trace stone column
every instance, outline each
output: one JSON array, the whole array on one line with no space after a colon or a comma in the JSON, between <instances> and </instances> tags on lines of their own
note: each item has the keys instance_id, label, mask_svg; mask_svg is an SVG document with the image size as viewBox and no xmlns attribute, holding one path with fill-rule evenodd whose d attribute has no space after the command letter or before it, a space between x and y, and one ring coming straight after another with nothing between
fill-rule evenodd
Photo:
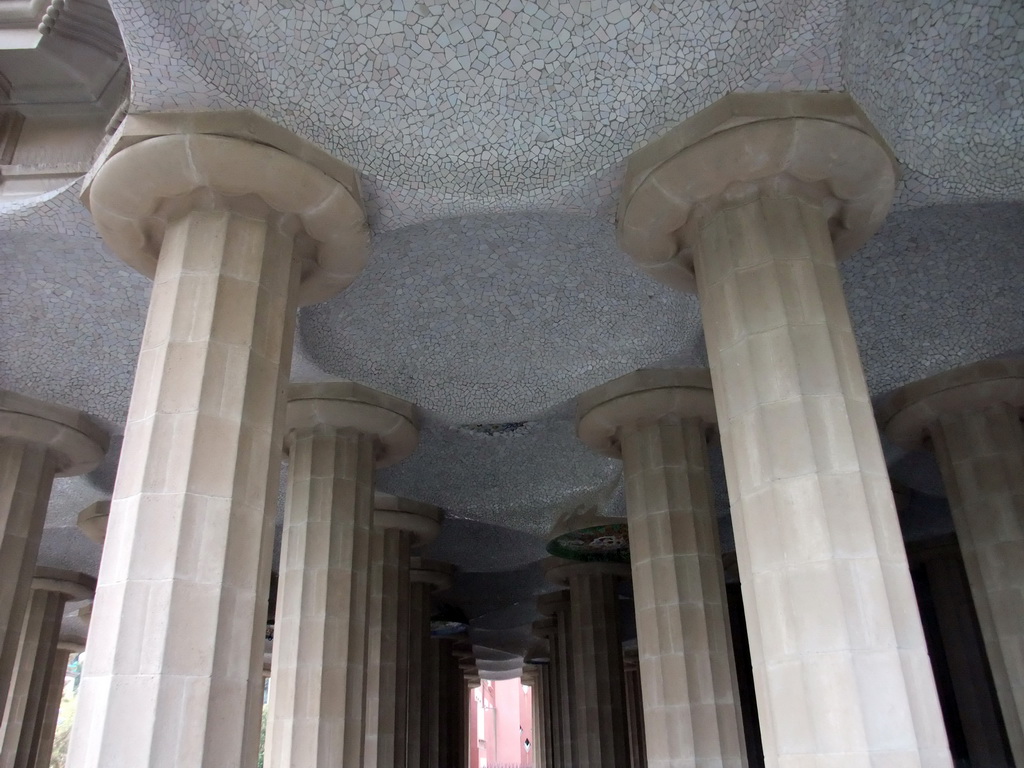
<instances>
[{"instance_id":1,"label":"stone column","mask_svg":"<svg viewBox=\"0 0 1024 768\"><path fill-rule=\"evenodd\" d=\"M455 716L455 704L452 694L451 682L455 661L452 651L453 639L438 637L428 640L429 647L430 671L427 695L426 717L428 736L428 768L450 768L453 757L451 752L452 742L453 720Z\"/></svg>"},{"instance_id":2,"label":"stone column","mask_svg":"<svg viewBox=\"0 0 1024 768\"><path fill-rule=\"evenodd\" d=\"M441 511L436 507L384 494L376 493L370 554L369 643L367 660L365 766L369 768L392 768L406 765L406 729L408 698L410 581L409 577L410 551L432 542L439 530Z\"/></svg>"},{"instance_id":3,"label":"stone column","mask_svg":"<svg viewBox=\"0 0 1024 768\"><path fill-rule=\"evenodd\" d=\"M465 684L462 666L463 661L458 641L453 641L452 652L449 663L448 685L451 717L449 736L449 768L464 768L464 745L467 739L466 732L467 713L465 706Z\"/></svg>"},{"instance_id":4,"label":"stone column","mask_svg":"<svg viewBox=\"0 0 1024 768\"><path fill-rule=\"evenodd\" d=\"M321 768L363 765L370 552L375 467L392 465L410 455L417 442L417 418L412 404L352 382L341 381L316 384L295 384L290 388L287 412L289 465L288 483L278 589L266 749L269 768Z\"/></svg>"},{"instance_id":5,"label":"stone column","mask_svg":"<svg viewBox=\"0 0 1024 768\"><path fill-rule=\"evenodd\" d=\"M86 473L98 466L107 448L109 438L98 425L79 411L40 401L0 389L0 696L6 697L12 683L27 607L30 600L34 570L54 476L71 476Z\"/></svg>"},{"instance_id":6,"label":"stone column","mask_svg":"<svg viewBox=\"0 0 1024 768\"><path fill-rule=\"evenodd\" d=\"M538 733L542 728L542 723L538 690L539 677L537 667L531 664L524 663L520 676L520 683L530 689L531 702L532 738L530 746L530 752L533 768L544 768L542 759L540 758Z\"/></svg>"},{"instance_id":7,"label":"stone column","mask_svg":"<svg viewBox=\"0 0 1024 768\"><path fill-rule=\"evenodd\" d=\"M471 746L471 740L475 741L476 735L471 726L471 692L469 686L469 678L478 679L478 672L471 646L460 648L457 644L457 655L459 659L459 673L457 677L457 695L460 702L460 720L461 726L457 768L469 768L469 762Z\"/></svg>"},{"instance_id":8,"label":"stone column","mask_svg":"<svg viewBox=\"0 0 1024 768\"><path fill-rule=\"evenodd\" d=\"M533 633L547 644L548 665L543 670L542 682L544 687L544 694L546 723L544 745L545 762L549 768L562 768L562 755L561 690L559 684L559 667L557 625L556 619L550 617L534 621L533 626Z\"/></svg>"},{"instance_id":9,"label":"stone column","mask_svg":"<svg viewBox=\"0 0 1024 768\"><path fill-rule=\"evenodd\" d=\"M409 655L407 747L407 768L428 768L430 764L432 737L430 706L433 692L431 688L433 648L430 635L431 595L435 589L442 591L451 588L454 568L448 564L414 557L410 566L411 591L409 633Z\"/></svg>"},{"instance_id":10,"label":"stone column","mask_svg":"<svg viewBox=\"0 0 1024 768\"><path fill-rule=\"evenodd\" d=\"M629 577L628 565L617 563L557 561L548 567L547 576L551 582L567 584L571 597L570 604L572 631L573 683L576 698L578 758L578 768L622 768L630 762L626 723L625 686L619 625L617 586L619 579Z\"/></svg>"},{"instance_id":11,"label":"stone column","mask_svg":"<svg viewBox=\"0 0 1024 768\"><path fill-rule=\"evenodd\" d=\"M928 446L935 451L943 477L968 578L1014 761L1024 766L1024 424L1024 360L990 360L958 368L907 386L892 395L879 417L887 434L896 444L910 450Z\"/></svg>"},{"instance_id":12,"label":"stone column","mask_svg":"<svg viewBox=\"0 0 1024 768\"><path fill-rule=\"evenodd\" d=\"M93 503L82 510L77 517L77 527L92 541L99 545L101 550L105 542L110 509L110 501L102 500Z\"/></svg>"},{"instance_id":13,"label":"stone column","mask_svg":"<svg viewBox=\"0 0 1024 768\"><path fill-rule=\"evenodd\" d=\"M355 171L251 112L129 116L91 175L83 196L108 248L154 280L114 494L68 767L208 768L254 764L259 739L263 652L284 411L297 304L327 299L354 279L365 261L369 240Z\"/></svg>"},{"instance_id":14,"label":"stone column","mask_svg":"<svg viewBox=\"0 0 1024 768\"><path fill-rule=\"evenodd\" d=\"M647 768L648 762L646 744L646 732L640 668L638 655L636 651L624 653L624 663L626 694L627 720L629 729L630 763L631 768Z\"/></svg>"},{"instance_id":15,"label":"stone column","mask_svg":"<svg viewBox=\"0 0 1024 768\"><path fill-rule=\"evenodd\" d=\"M559 739L555 749L555 764L561 768L586 768L580 761L580 740L574 667L576 659L573 644L573 627L570 614L571 600L569 590L546 594L538 597L537 608L541 614L552 617L554 624L548 631L555 642L552 652L556 665L555 671L556 705L559 711L556 717L558 723Z\"/></svg>"},{"instance_id":16,"label":"stone column","mask_svg":"<svg viewBox=\"0 0 1024 768\"><path fill-rule=\"evenodd\" d=\"M551 768L547 753L547 735L550 722L548 704L546 698L546 690L547 664L541 663L536 663L524 667L522 678L531 689L531 695L533 726L533 741L531 745L531 752L534 768Z\"/></svg>"},{"instance_id":17,"label":"stone column","mask_svg":"<svg viewBox=\"0 0 1024 768\"><path fill-rule=\"evenodd\" d=\"M876 132L847 94L775 93L729 95L631 156L618 217L620 245L657 278L700 297L728 482L766 760L770 768L803 768L810 761L834 766L880 764L949 768L951 759L888 477L838 271L837 259L850 254L877 230L890 206L896 177L895 161Z\"/></svg>"},{"instance_id":18,"label":"stone column","mask_svg":"<svg viewBox=\"0 0 1024 768\"><path fill-rule=\"evenodd\" d=\"M65 605L68 600L82 600L92 598L96 580L81 573L37 567L32 584L32 593L28 609L24 618L15 674L7 699L0 734L0 768L35 768L46 740L44 732L47 708Z\"/></svg>"},{"instance_id":19,"label":"stone column","mask_svg":"<svg viewBox=\"0 0 1024 768\"><path fill-rule=\"evenodd\" d=\"M582 440L595 451L623 460L640 671L643 682L647 758L656 768L681 768L706 762L725 768L741 768L747 762L713 495L711 490L706 443L716 415L708 370L639 370L581 395L578 401L578 431Z\"/></svg>"},{"instance_id":20,"label":"stone column","mask_svg":"<svg viewBox=\"0 0 1024 768\"><path fill-rule=\"evenodd\" d=\"M970 589L959 558L953 553L929 554L923 565L933 602L967 749L970 765L988 768L1012 768L1001 736L1002 722L989 680L990 674L980 633L972 614Z\"/></svg>"},{"instance_id":21,"label":"stone column","mask_svg":"<svg viewBox=\"0 0 1024 768\"><path fill-rule=\"evenodd\" d=\"M84 649L84 639L72 638L62 639L58 643L50 675L41 722L41 726L35 764L29 768L50 768L54 742L70 656L80 654Z\"/></svg>"},{"instance_id":22,"label":"stone column","mask_svg":"<svg viewBox=\"0 0 1024 768\"><path fill-rule=\"evenodd\" d=\"M469 734L468 745L469 753L467 765L478 765L479 751L479 711L476 700L476 689L481 686L481 679L478 674L466 675L468 706L470 710L468 721Z\"/></svg>"}]
</instances>

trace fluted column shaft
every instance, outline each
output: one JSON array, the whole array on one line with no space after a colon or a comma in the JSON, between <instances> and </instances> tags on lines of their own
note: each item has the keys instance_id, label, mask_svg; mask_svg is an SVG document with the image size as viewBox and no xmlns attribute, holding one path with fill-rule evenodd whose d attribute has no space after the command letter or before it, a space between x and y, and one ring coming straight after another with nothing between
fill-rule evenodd
<instances>
[{"instance_id":1,"label":"fluted column shaft","mask_svg":"<svg viewBox=\"0 0 1024 768\"><path fill-rule=\"evenodd\" d=\"M898 174L894 156L849 93L731 93L635 153L629 160L617 225L619 244L655 278L699 295L726 469L766 762L768 768L805 768L809 765L949 768L952 763L883 456L836 264L876 233L891 205Z\"/></svg>"},{"instance_id":2,"label":"fluted column shaft","mask_svg":"<svg viewBox=\"0 0 1024 768\"><path fill-rule=\"evenodd\" d=\"M1019 406L999 402L982 409L942 413L930 429L948 495L957 534L1014 761L1024 766L1024 427Z\"/></svg>"},{"instance_id":3,"label":"fluted column shaft","mask_svg":"<svg viewBox=\"0 0 1024 768\"><path fill-rule=\"evenodd\" d=\"M547 768L561 768L561 731L560 714L561 710L558 698L557 677L557 661L555 655L549 652L549 664L543 669L542 683L544 690L545 725L544 751Z\"/></svg>"},{"instance_id":4,"label":"fluted column shaft","mask_svg":"<svg viewBox=\"0 0 1024 768\"><path fill-rule=\"evenodd\" d=\"M1010 766L1000 734L1002 724L995 697L990 690L989 673L981 634L971 613L971 599L970 588L958 558L949 553L927 558L924 565L945 653L970 764L987 768L1006 768Z\"/></svg>"},{"instance_id":5,"label":"fluted column shaft","mask_svg":"<svg viewBox=\"0 0 1024 768\"><path fill-rule=\"evenodd\" d=\"M625 687L616 590L617 576L582 566L569 572L568 581L571 598L571 611L573 646L573 674L578 722L579 768L621 768L630 762L626 728Z\"/></svg>"},{"instance_id":6,"label":"fluted column shaft","mask_svg":"<svg viewBox=\"0 0 1024 768\"><path fill-rule=\"evenodd\" d=\"M646 745L644 708L640 670L636 662L625 664L625 674L627 717L629 732L630 754L630 768L646 768L648 764Z\"/></svg>"},{"instance_id":7,"label":"fluted column shaft","mask_svg":"<svg viewBox=\"0 0 1024 768\"><path fill-rule=\"evenodd\" d=\"M0 736L0 767L5 768L34 768L41 740L44 710L58 644L66 595L34 588L24 620L15 676L7 700Z\"/></svg>"},{"instance_id":8,"label":"fluted column shaft","mask_svg":"<svg viewBox=\"0 0 1024 768\"><path fill-rule=\"evenodd\" d=\"M944 729L884 460L848 314L825 215L820 207L795 196L761 197L723 209L705 221L696 237L696 272L725 459L767 764L773 768L805 767L809 754L832 765L880 765L882 759L929 768L951 764Z\"/></svg>"},{"instance_id":9,"label":"fluted column shaft","mask_svg":"<svg viewBox=\"0 0 1024 768\"><path fill-rule=\"evenodd\" d=\"M50 768L51 760L68 664L73 651L69 648L58 646L51 670L42 717L35 763L30 764L31 768Z\"/></svg>"},{"instance_id":10,"label":"fluted column shaft","mask_svg":"<svg viewBox=\"0 0 1024 768\"><path fill-rule=\"evenodd\" d=\"M454 661L450 651L451 640L438 638L430 638L427 643L427 669L424 706L424 724L426 748L426 768L448 768L450 758L452 705L450 694L450 679L451 665Z\"/></svg>"},{"instance_id":11,"label":"fluted column shaft","mask_svg":"<svg viewBox=\"0 0 1024 768\"><path fill-rule=\"evenodd\" d=\"M33 768L44 759L48 762L52 743L51 704L52 683L56 673L55 662L59 654L59 641L65 606L68 600L91 598L95 589L95 579L80 573L47 568L37 568L34 573L32 596L23 624L15 677L7 699L0 734L0 765L4 768ZM58 675L62 683L64 675L62 667ZM66 652L63 656L66 667Z\"/></svg>"},{"instance_id":12,"label":"fluted column shaft","mask_svg":"<svg viewBox=\"0 0 1024 768\"><path fill-rule=\"evenodd\" d=\"M281 436L277 394L287 382L294 322L297 264L292 261L292 235L273 220L222 210L194 210L169 224L158 261L111 509L69 763L74 768L218 766L255 760L250 729L259 727L247 716L250 680L258 677L254 648L258 625L265 625L263 550L276 505L271 501ZM188 633L166 630L188 625Z\"/></svg>"},{"instance_id":13,"label":"fluted column shaft","mask_svg":"<svg viewBox=\"0 0 1024 768\"><path fill-rule=\"evenodd\" d=\"M353 429L324 426L293 431L290 436L288 492L282 550L266 752L270 768L327 768L334 765L362 765L370 530L373 505L374 437Z\"/></svg>"},{"instance_id":14,"label":"fluted column shaft","mask_svg":"<svg viewBox=\"0 0 1024 768\"><path fill-rule=\"evenodd\" d=\"M713 498L710 487L706 446L706 428L700 419L666 416L655 422L620 430L626 487L640 673L643 685L647 756L651 768L689 768L707 763L725 768L742 768L746 759Z\"/></svg>"},{"instance_id":15,"label":"fluted column shaft","mask_svg":"<svg viewBox=\"0 0 1024 768\"><path fill-rule=\"evenodd\" d=\"M438 639L439 661L439 711L441 720L439 730L439 768L452 768L457 758L456 744L458 727L457 722L457 702L454 692L455 675L458 671L457 661L453 653L454 641L450 638Z\"/></svg>"},{"instance_id":16,"label":"fluted column shaft","mask_svg":"<svg viewBox=\"0 0 1024 768\"><path fill-rule=\"evenodd\" d=\"M557 618L549 617L534 622L533 627L534 634L546 643L548 663L540 666L540 684L543 688L543 715L545 719L544 742L544 759L548 768L562 768L561 705L561 693L559 685L560 665L557 634Z\"/></svg>"},{"instance_id":17,"label":"fluted column shaft","mask_svg":"<svg viewBox=\"0 0 1024 768\"><path fill-rule=\"evenodd\" d=\"M465 703L463 694L464 688L464 680L458 657L450 653L447 682L448 689L450 726L449 733L449 768L463 768L463 744L466 739L465 726L466 720Z\"/></svg>"},{"instance_id":18,"label":"fluted column shaft","mask_svg":"<svg viewBox=\"0 0 1024 768\"><path fill-rule=\"evenodd\" d=\"M539 664L534 666L529 679L531 693L533 728L533 741L531 747L531 753L535 768L551 768L548 761L548 730L550 722L546 690L547 665Z\"/></svg>"},{"instance_id":19,"label":"fluted column shaft","mask_svg":"<svg viewBox=\"0 0 1024 768\"><path fill-rule=\"evenodd\" d=\"M85 473L96 467L102 459L108 440L103 430L78 411L26 397L6 390L0 390L0 699L5 700L11 687L23 634L22 630L31 594L38 552L54 478Z\"/></svg>"},{"instance_id":20,"label":"fluted column shaft","mask_svg":"<svg viewBox=\"0 0 1024 768\"><path fill-rule=\"evenodd\" d=\"M409 663L409 635L407 630L410 605L409 563L412 533L400 529L374 527L371 539L371 587L369 613L369 646L367 676L366 753L363 760L367 768L390 768L406 765L406 733Z\"/></svg>"},{"instance_id":21,"label":"fluted column shaft","mask_svg":"<svg viewBox=\"0 0 1024 768\"><path fill-rule=\"evenodd\" d=\"M0 696L7 697L15 671L25 616L31 597L31 584L56 467L53 459L44 446L0 439L0 563L4 573L0 581Z\"/></svg>"},{"instance_id":22,"label":"fluted column shaft","mask_svg":"<svg viewBox=\"0 0 1024 768\"><path fill-rule=\"evenodd\" d=\"M429 724L425 717L425 705L429 701L430 653L430 603L431 585L414 581L411 585L409 633L409 652L407 730L407 768L428 768L428 730Z\"/></svg>"},{"instance_id":23,"label":"fluted column shaft","mask_svg":"<svg viewBox=\"0 0 1024 768\"><path fill-rule=\"evenodd\" d=\"M570 613L571 596L558 605L554 613L554 618L556 623L554 635L555 648L558 698L556 705L559 710L558 719L560 735L560 742L556 747L556 762L563 768L584 768L584 764L580 762L580 726L577 705L577 691L575 685L575 665L577 661L573 642L574 630Z\"/></svg>"},{"instance_id":24,"label":"fluted column shaft","mask_svg":"<svg viewBox=\"0 0 1024 768\"><path fill-rule=\"evenodd\" d=\"M68 766L72 768L216 768L254 764L259 743L264 643L284 411L297 305L334 296L359 273L369 241L355 171L312 147L297 145L283 130L254 115L162 115L155 123L128 117L87 182L82 195L108 248L154 281L115 487ZM213 118L217 136L194 132Z\"/></svg>"}]
</instances>

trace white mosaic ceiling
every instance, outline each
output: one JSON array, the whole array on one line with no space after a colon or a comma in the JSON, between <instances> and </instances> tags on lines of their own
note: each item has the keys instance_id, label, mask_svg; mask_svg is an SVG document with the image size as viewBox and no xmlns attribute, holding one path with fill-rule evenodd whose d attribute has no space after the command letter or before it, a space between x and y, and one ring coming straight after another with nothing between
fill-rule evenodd
<instances>
[{"instance_id":1,"label":"white mosaic ceiling","mask_svg":"<svg viewBox=\"0 0 1024 768\"><path fill-rule=\"evenodd\" d=\"M191 89L195 104L255 108L356 165L366 176L379 226L395 226L441 215L531 208L585 210L610 197L619 174L608 172L638 145L731 89L767 87L837 88L838 5L832 0L773 0L768 8L762 3L543 1L518 0L443 2L258 2L151 0L115 3L134 66L135 109L162 109L183 105ZM167 88L168 76L182 87Z\"/></svg>"},{"instance_id":2,"label":"white mosaic ceiling","mask_svg":"<svg viewBox=\"0 0 1024 768\"><path fill-rule=\"evenodd\" d=\"M642 277L616 247L612 219L533 214L511 216L480 216L432 222L377 236L370 266L342 296L301 312L300 337L307 356L322 370L337 376L361 380L414 401L454 424L513 421L529 418L607 380L681 352L692 364L701 360L703 344L696 297L680 294Z\"/></svg>"},{"instance_id":3,"label":"white mosaic ceiling","mask_svg":"<svg viewBox=\"0 0 1024 768\"><path fill-rule=\"evenodd\" d=\"M621 161L631 150L731 90L848 88L863 102L904 163L908 185L901 199L912 204L1014 197L1024 189L1021 154L1015 150L1024 134L1022 78L1024 6L1016 0L767 0L731 3L474 0L455 2L305 2L114 0L134 67L134 108L140 111L195 106L253 108L355 164L364 174L377 229L463 213L550 210L590 213L613 200Z\"/></svg>"}]
</instances>

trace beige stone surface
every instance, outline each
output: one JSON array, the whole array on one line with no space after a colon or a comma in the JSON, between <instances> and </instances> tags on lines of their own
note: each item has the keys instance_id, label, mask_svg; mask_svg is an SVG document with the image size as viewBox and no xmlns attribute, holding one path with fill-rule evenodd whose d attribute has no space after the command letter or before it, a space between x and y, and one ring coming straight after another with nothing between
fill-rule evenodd
<instances>
[{"instance_id":1,"label":"beige stone surface","mask_svg":"<svg viewBox=\"0 0 1024 768\"><path fill-rule=\"evenodd\" d=\"M637 370L582 393L577 399L577 433L582 442L597 452L615 458L622 458L621 433L628 429L636 429L656 423L669 415L696 419L707 425L714 425L717 420L712 392L710 370L695 368L651 368Z\"/></svg>"},{"instance_id":2,"label":"beige stone surface","mask_svg":"<svg viewBox=\"0 0 1024 768\"><path fill-rule=\"evenodd\" d=\"M326 768L337 764L363 766L368 692L381 692L367 687L368 631L370 626L371 564L374 557L393 565L388 575L397 578L400 564L408 562L408 538L402 547L401 535L392 537L391 546L373 537L374 471L379 460L394 455L383 449L400 425L412 424L395 412L412 414L412 405L347 381L312 386L296 385L290 389L287 413L289 460L289 481L279 578L266 754L269 768ZM391 625L397 624L399 603L395 602ZM379 610L374 618L380 631L381 621ZM392 589L408 588L395 582Z\"/></svg>"},{"instance_id":3,"label":"beige stone surface","mask_svg":"<svg viewBox=\"0 0 1024 768\"><path fill-rule=\"evenodd\" d=\"M425 765L429 768L448 768L454 764L455 720L457 716L457 702L453 694L453 676L459 670L453 654L454 639L449 638L429 638L427 656L429 667L426 677L424 717L427 751Z\"/></svg>"},{"instance_id":4,"label":"beige stone surface","mask_svg":"<svg viewBox=\"0 0 1024 768\"><path fill-rule=\"evenodd\" d=\"M645 768L648 764L646 744L646 732L641 677L637 655L633 653L624 655L624 663L626 691L627 720L629 732L630 758L630 768Z\"/></svg>"},{"instance_id":5,"label":"beige stone surface","mask_svg":"<svg viewBox=\"0 0 1024 768\"><path fill-rule=\"evenodd\" d=\"M640 670L643 681L647 760L651 766L681 768L707 764L741 768L746 759L717 528L708 467L706 441L716 415L710 377L707 370L640 370L583 394L578 401L579 435L593 449L623 457Z\"/></svg>"},{"instance_id":6,"label":"beige stone surface","mask_svg":"<svg viewBox=\"0 0 1024 768\"><path fill-rule=\"evenodd\" d=\"M846 256L878 228L888 209L897 172L890 154L847 94L755 94L714 105L631 158L619 216L619 242L651 275L682 288L698 287L726 467L766 763L771 768L879 766L949 768L951 759L885 465L837 268L837 256Z\"/></svg>"},{"instance_id":7,"label":"beige stone surface","mask_svg":"<svg viewBox=\"0 0 1024 768\"><path fill-rule=\"evenodd\" d=\"M158 121L174 121L167 117L136 118L131 125L148 124L128 140L114 143L82 193L101 235L114 253L145 275L154 276L167 223L196 203L195 197L216 198L241 210L273 210L305 236L294 256L301 264L297 301L301 304L321 302L347 287L362 269L368 256L369 236L362 200L351 170L311 149L305 154L324 169L293 153L297 141L276 141L285 151L265 143L220 134L220 130L245 137L253 132L217 126L231 117L221 114L183 116L177 125L157 125ZM280 139L287 133L275 127L266 129ZM261 120L249 115L252 125Z\"/></svg>"},{"instance_id":8,"label":"beige stone surface","mask_svg":"<svg viewBox=\"0 0 1024 768\"><path fill-rule=\"evenodd\" d=\"M88 177L84 197L109 248L154 280L114 497L77 720L69 757L71 768L246 765L254 761L258 742L265 624L278 467L284 427L284 405L297 303L324 299L349 283L364 262L368 241L362 202L348 172L340 180L280 140L284 133L263 125L262 140L193 133L212 127L192 117L172 128L166 120L143 137L114 140ZM171 631L187 622L190 633Z\"/></svg>"},{"instance_id":9,"label":"beige stone surface","mask_svg":"<svg viewBox=\"0 0 1024 768\"><path fill-rule=\"evenodd\" d=\"M990 692L989 671L982 637L970 612L971 600L970 587L959 559L952 555L940 555L927 558L924 567L933 601L938 624L970 763L987 768L1010 768L1001 739L996 738L1003 726L997 702Z\"/></svg>"},{"instance_id":10,"label":"beige stone surface","mask_svg":"<svg viewBox=\"0 0 1024 768\"><path fill-rule=\"evenodd\" d=\"M104 429L90 417L80 411L56 404L41 401L6 390L0 390L0 439L45 448L52 457L57 477L64 477L85 474L98 466L107 450L109 437Z\"/></svg>"},{"instance_id":11,"label":"beige stone surface","mask_svg":"<svg viewBox=\"0 0 1024 768\"><path fill-rule=\"evenodd\" d=\"M558 709L555 719L558 725L558 742L555 749L555 764L564 768L583 768L580 758L580 738L574 666L576 661L573 640L573 627L571 617L571 597L568 589L558 592L546 594L538 598L537 607L541 614L552 617L554 626L547 630L547 635L554 644L552 651L555 667L554 671L555 705Z\"/></svg>"},{"instance_id":12,"label":"beige stone surface","mask_svg":"<svg viewBox=\"0 0 1024 768\"><path fill-rule=\"evenodd\" d=\"M65 599L60 594L34 589L23 624L15 675L7 698L2 725L0 725L0 765L4 768L34 768L33 751L38 745L36 733L48 689L49 675L57 648L61 620Z\"/></svg>"},{"instance_id":13,"label":"beige stone surface","mask_svg":"<svg viewBox=\"0 0 1024 768\"><path fill-rule=\"evenodd\" d=\"M769 192L804 195L823 202L837 258L849 256L878 229L888 212L899 171L891 152L854 100L847 93L777 92L729 94L630 156L618 212L619 246L633 257L650 276L681 290L694 291L695 233L716 209Z\"/></svg>"},{"instance_id":14,"label":"beige stone surface","mask_svg":"<svg viewBox=\"0 0 1024 768\"><path fill-rule=\"evenodd\" d=\"M1024 470L1024 360L993 360L964 366L912 384L893 394L879 416L887 435L908 449L925 445L934 449L941 469L988 658L1014 760L1024 765Z\"/></svg>"},{"instance_id":15,"label":"beige stone surface","mask_svg":"<svg viewBox=\"0 0 1024 768\"><path fill-rule=\"evenodd\" d=\"M532 624L533 634L547 643L548 666L542 668L541 680L544 687L544 695L543 711L546 717L545 728L546 738L544 747L545 761L549 768L560 768L564 764L563 757L562 710L563 692L561 686L561 672L557 631L557 618L550 616L536 621Z\"/></svg>"},{"instance_id":16,"label":"beige stone surface","mask_svg":"<svg viewBox=\"0 0 1024 768\"><path fill-rule=\"evenodd\" d=\"M906 765L947 766L951 761L889 482L823 212L800 199L768 197L720 213L703 228L698 248L698 277L724 450L765 749L781 768L798 765L806 752L837 760L839 755L899 755Z\"/></svg>"},{"instance_id":17,"label":"beige stone surface","mask_svg":"<svg viewBox=\"0 0 1024 768\"><path fill-rule=\"evenodd\" d=\"M61 406L43 402L0 389L0 693L6 696L11 684L22 634L22 625L31 595L31 585L53 480L56 475L75 475L90 471L98 465L107 449L108 438L103 429L81 412Z\"/></svg>"},{"instance_id":18,"label":"beige stone surface","mask_svg":"<svg viewBox=\"0 0 1024 768\"><path fill-rule=\"evenodd\" d=\"M4 768L36 768L43 758L43 751L52 745L52 730L47 733L52 706L50 698L56 662L60 652L60 633L65 604L69 600L82 600L92 596L95 586L94 578L80 573L39 567L34 576L30 603L22 627L14 679L7 697L0 732L0 765ZM45 757L48 765L50 753L46 750ZM67 652L62 656L66 667ZM65 676L60 669L60 681Z\"/></svg>"},{"instance_id":19,"label":"beige stone surface","mask_svg":"<svg viewBox=\"0 0 1024 768\"><path fill-rule=\"evenodd\" d=\"M371 538L368 656L367 656L365 766L369 768L391 768L405 763L408 696L410 581L409 572L411 549L433 541L440 528L440 508L384 494L376 493Z\"/></svg>"},{"instance_id":20,"label":"beige stone surface","mask_svg":"<svg viewBox=\"0 0 1024 768\"><path fill-rule=\"evenodd\" d=\"M46 687L44 698L34 764L29 762L30 768L50 768L53 749L67 669L71 655L78 652L62 644L58 644Z\"/></svg>"},{"instance_id":21,"label":"beige stone surface","mask_svg":"<svg viewBox=\"0 0 1024 768\"><path fill-rule=\"evenodd\" d=\"M544 563L548 581L568 585L569 601L552 594L538 603L541 613L553 612L558 622L558 636L568 635L565 649L560 646L560 663L571 669L571 678L566 673L565 690L572 691L568 701L572 760L572 766L620 767L628 764L629 755L625 700L625 688L616 587L619 579L629 577L629 567L620 563L578 562L550 558Z\"/></svg>"},{"instance_id":22,"label":"beige stone surface","mask_svg":"<svg viewBox=\"0 0 1024 768\"><path fill-rule=\"evenodd\" d=\"M289 389L288 422L294 428L311 427L322 424L342 425L375 437L374 459L377 467L386 467L398 462L410 455L417 445L419 416L414 405L398 398L351 381L292 384Z\"/></svg>"},{"instance_id":23,"label":"beige stone surface","mask_svg":"<svg viewBox=\"0 0 1024 768\"><path fill-rule=\"evenodd\" d=\"M256 758L259 718L249 716L263 698L260 683L266 594L283 410L278 401L289 369L298 271L291 256L295 234L278 219L200 207L170 223L162 240L110 516L69 763L74 768L245 764Z\"/></svg>"},{"instance_id":24,"label":"beige stone surface","mask_svg":"<svg viewBox=\"0 0 1024 768\"><path fill-rule=\"evenodd\" d=\"M591 569L588 564L579 564L567 578L571 595L571 615L574 659L573 666L578 723L579 765L595 768L620 768L628 764L629 756L625 701L625 687L618 611L617 578L603 569Z\"/></svg>"},{"instance_id":25,"label":"beige stone surface","mask_svg":"<svg viewBox=\"0 0 1024 768\"><path fill-rule=\"evenodd\" d=\"M410 567L411 590L409 631L409 666L407 722L407 768L429 768L436 759L436 690L431 686L436 679L437 662L435 650L430 634L431 593L435 590L444 590L451 587L454 567L448 564L413 556Z\"/></svg>"},{"instance_id":26,"label":"beige stone surface","mask_svg":"<svg viewBox=\"0 0 1024 768\"><path fill-rule=\"evenodd\" d=\"M352 429L326 425L293 429L289 435L289 481L278 590L266 749L268 768L323 768L334 765L362 765L364 742L364 716L370 533L373 497L374 437Z\"/></svg>"},{"instance_id":27,"label":"beige stone surface","mask_svg":"<svg viewBox=\"0 0 1024 768\"><path fill-rule=\"evenodd\" d=\"M88 538L102 547L105 540L110 508L110 500L102 500L89 505L80 512L77 518L77 525Z\"/></svg>"},{"instance_id":28,"label":"beige stone surface","mask_svg":"<svg viewBox=\"0 0 1024 768\"><path fill-rule=\"evenodd\" d=\"M549 768L549 762L547 752L546 734L550 723L546 699L545 680L547 669L546 665L532 664L524 664L521 678L522 684L530 687L531 697L532 738L530 753L533 761L534 768Z\"/></svg>"}]
</instances>

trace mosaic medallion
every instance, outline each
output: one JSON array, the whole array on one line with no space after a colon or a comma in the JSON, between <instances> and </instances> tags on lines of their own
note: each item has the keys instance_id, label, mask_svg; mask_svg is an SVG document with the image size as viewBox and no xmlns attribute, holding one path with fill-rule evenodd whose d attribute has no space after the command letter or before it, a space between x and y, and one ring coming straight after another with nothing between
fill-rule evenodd
<instances>
[{"instance_id":1,"label":"mosaic medallion","mask_svg":"<svg viewBox=\"0 0 1024 768\"><path fill-rule=\"evenodd\" d=\"M629 562L629 549L628 528L625 523L611 523L581 529L563 534L548 543L547 550L552 555L566 559L588 562Z\"/></svg>"},{"instance_id":2,"label":"mosaic medallion","mask_svg":"<svg viewBox=\"0 0 1024 768\"><path fill-rule=\"evenodd\" d=\"M469 626L467 617L459 608L449 605L442 605L438 611L430 617L430 637L451 637L466 632Z\"/></svg>"}]
</instances>

